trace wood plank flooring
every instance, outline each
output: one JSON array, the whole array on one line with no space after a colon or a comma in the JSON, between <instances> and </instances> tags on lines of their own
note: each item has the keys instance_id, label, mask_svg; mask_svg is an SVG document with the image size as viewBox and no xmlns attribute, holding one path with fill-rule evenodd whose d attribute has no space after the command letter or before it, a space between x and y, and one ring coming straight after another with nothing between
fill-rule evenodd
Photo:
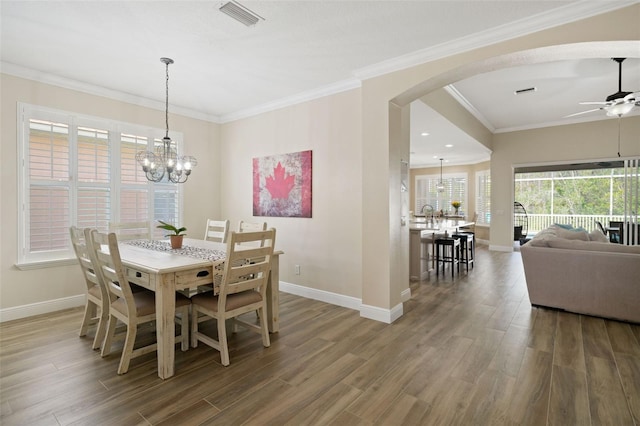
<instances>
[{"instance_id":1,"label":"wood plank flooring","mask_svg":"<svg viewBox=\"0 0 640 426\"><path fill-rule=\"evenodd\" d=\"M477 425L640 425L640 325L606 320L541 308L532 308L528 300L520 253L491 252L479 245L475 268L451 279L450 273L411 285L412 299L405 304L403 317L389 325L361 318L358 312L287 294L281 294L281 332L272 336L272 347L262 348L260 336L244 330L230 337L231 366L221 367L219 353L203 345L185 352L176 351L176 376L164 381L157 377L155 353L133 360L128 374L116 376L119 352L104 358L91 349L93 330L84 339L77 336L82 314L81 308L0 324L0 424L5 425ZM140 334L152 340L153 328L146 328Z\"/></svg>"}]
</instances>

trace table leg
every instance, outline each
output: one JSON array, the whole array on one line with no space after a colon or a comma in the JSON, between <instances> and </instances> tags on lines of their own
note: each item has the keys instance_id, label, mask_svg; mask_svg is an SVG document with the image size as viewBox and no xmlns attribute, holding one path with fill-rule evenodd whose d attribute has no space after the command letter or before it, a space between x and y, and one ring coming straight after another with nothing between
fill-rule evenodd
<instances>
[{"instance_id":1,"label":"table leg","mask_svg":"<svg viewBox=\"0 0 640 426\"><path fill-rule=\"evenodd\" d=\"M271 270L269 275L266 295L267 299L267 313L266 311L268 328L270 333L275 333L279 332L279 256L274 254L272 261Z\"/></svg>"},{"instance_id":2,"label":"table leg","mask_svg":"<svg viewBox=\"0 0 640 426\"><path fill-rule=\"evenodd\" d=\"M163 379L166 379L174 375L175 346L175 299L174 274L168 274L161 277L159 284L156 288L156 324L157 344L158 376Z\"/></svg>"}]
</instances>

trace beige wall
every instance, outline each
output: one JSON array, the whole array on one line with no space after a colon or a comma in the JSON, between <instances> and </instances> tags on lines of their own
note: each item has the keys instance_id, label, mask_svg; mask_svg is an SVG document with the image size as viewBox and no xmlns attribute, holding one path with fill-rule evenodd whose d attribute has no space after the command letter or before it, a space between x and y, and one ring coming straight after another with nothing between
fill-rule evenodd
<instances>
[{"instance_id":1,"label":"beige wall","mask_svg":"<svg viewBox=\"0 0 640 426\"><path fill-rule=\"evenodd\" d=\"M362 157L361 137L360 90L356 89L222 125L221 177L223 205L222 215L235 223L239 220L263 220L277 229L276 248L285 252L280 258L280 276L282 281L296 285L356 298L361 298L361 233L360 220L363 213L361 207L362 169L360 161ZM303 151L312 149L313 169L312 194L312 218L252 217L252 158L257 157ZM300 275L294 275L294 265L300 265Z\"/></svg>"},{"instance_id":2,"label":"beige wall","mask_svg":"<svg viewBox=\"0 0 640 426\"><path fill-rule=\"evenodd\" d=\"M14 265L17 260L17 220L18 216L17 195L17 103L21 102L146 126L164 128L164 111L154 110L108 99L1 74L1 134L0 155L2 174L0 204L2 235L0 243L0 307L6 315L13 308L58 300L60 304L52 306L66 306L74 303L74 297L83 296L84 290L79 267L75 265L53 267L24 271L18 270ZM185 187L185 225L190 235L203 235L207 216L216 217L220 214L219 126L211 123L170 114L171 128L183 133L185 151L198 159L199 163Z\"/></svg>"},{"instance_id":3,"label":"beige wall","mask_svg":"<svg viewBox=\"0 0 640 426\"><path fill-rule=\"evenodd\" d=\"M458 54L364 81L361 88L311 101L220 126L173 115L170 119L173 129L184 133L186 151L198 157L200 163L185 189L186 225L192 235L202 234L206 217L227 217L234 223L241 219L252 219L251 200L251 157L311 149L313 153L313 217L309 219L266 218L270 225L278 228L277 247L283 250L281 280L299 286L362 301L364 316L393 319L401 313L408 286L405 272L408 265L408 249L403 245L408 229L399 225L409 200L401 196L398 189L399 159L409 158L409 147L405 139L406 108L409 102L458 79L492 67L513 65L521 51L559 44L595 41L640 39L637 19L640 4L629 8L508 41ZM1 243L0 289L1 307L6 308L77 295L82 290L76 266L19 272L12 266L16 258L16 102L21 101L157 127L164 121L162 112L2 75L2 141L0 152L3 180L0 212L5 233ZM495 209L504 209L502 216L495 213L491 231L491 243L498 248L509 245L511 220L510 171L514 162L523 162L522 150L510 145L521 140L519 134L495 135L492 141L493 154L491 164L496 198L491 198ZM596 140L596 131L608 136L615 119L593 123L593 133L584 137L593 141L586 153L577 139L566 134L558 139L572 144L543 152L535 146L526 151L530 162L561 158L611 156ZM549 142L550 134L532 137L531 142ZM301 276L292 275L294 264L301 264ZM591 53L607 57L611 50ZM561 52L566 58L572 47Z\"/></svg>"}]
</instances>

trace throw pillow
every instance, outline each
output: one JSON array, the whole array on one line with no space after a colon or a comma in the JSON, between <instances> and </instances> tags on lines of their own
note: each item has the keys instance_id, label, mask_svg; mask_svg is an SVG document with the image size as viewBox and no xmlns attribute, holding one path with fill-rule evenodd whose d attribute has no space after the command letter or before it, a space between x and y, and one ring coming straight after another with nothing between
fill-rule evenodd
<instances>
[{"instance_id":1,"label":"throw pillow","mask_svg":"<svg viewBox=\"0 0 640 426\"><path fill-rule=\"evenodd\" d=\"M548 242L550 247L554 248L578 250L593 251L606 252L621 253L640 254L640 246L631 246L619 244L578 241L571 241L556 239Z\"/></svg>"}]
</instances>

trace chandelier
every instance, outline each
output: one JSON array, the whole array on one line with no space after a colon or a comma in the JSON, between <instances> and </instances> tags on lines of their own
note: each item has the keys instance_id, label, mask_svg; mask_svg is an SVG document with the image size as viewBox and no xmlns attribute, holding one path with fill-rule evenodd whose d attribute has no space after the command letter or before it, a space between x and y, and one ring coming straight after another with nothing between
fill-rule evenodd
<instances>
[{"instance_id":1,"label":"chandelier","mask_svg":"<svg viewBox=\"0 0 640 426\"><path fill-rule=\"evenodd\" d=\"M169 136L168 111L168 87L169 77L168 68L170 64L174 63L173 59L164 57L159 60L166 65L166 95L165 112L166 132L165 136L162 140L162 145L156 147L155 152L147 151L141 151L137 153L136 158L146 176L147 180L154 182L161 182L166 177L166 182L178 183L182 183L186 182L194 166L197 166L197 159L191 156L179 156Z\"/></svg>"},{"instance_id":2,"label":"chandelier","mask_svg":"<svg viewBox=\"0 0 640 426\"><path fill-rule=\"evenodd\" d=\"M437 191L440 192L444 192L445 186L443 181L443 177L442 166L443 158L440 158L441 166L440 174L440 178L439 182L436 186Z\"/></svg>"}]
</instances>

